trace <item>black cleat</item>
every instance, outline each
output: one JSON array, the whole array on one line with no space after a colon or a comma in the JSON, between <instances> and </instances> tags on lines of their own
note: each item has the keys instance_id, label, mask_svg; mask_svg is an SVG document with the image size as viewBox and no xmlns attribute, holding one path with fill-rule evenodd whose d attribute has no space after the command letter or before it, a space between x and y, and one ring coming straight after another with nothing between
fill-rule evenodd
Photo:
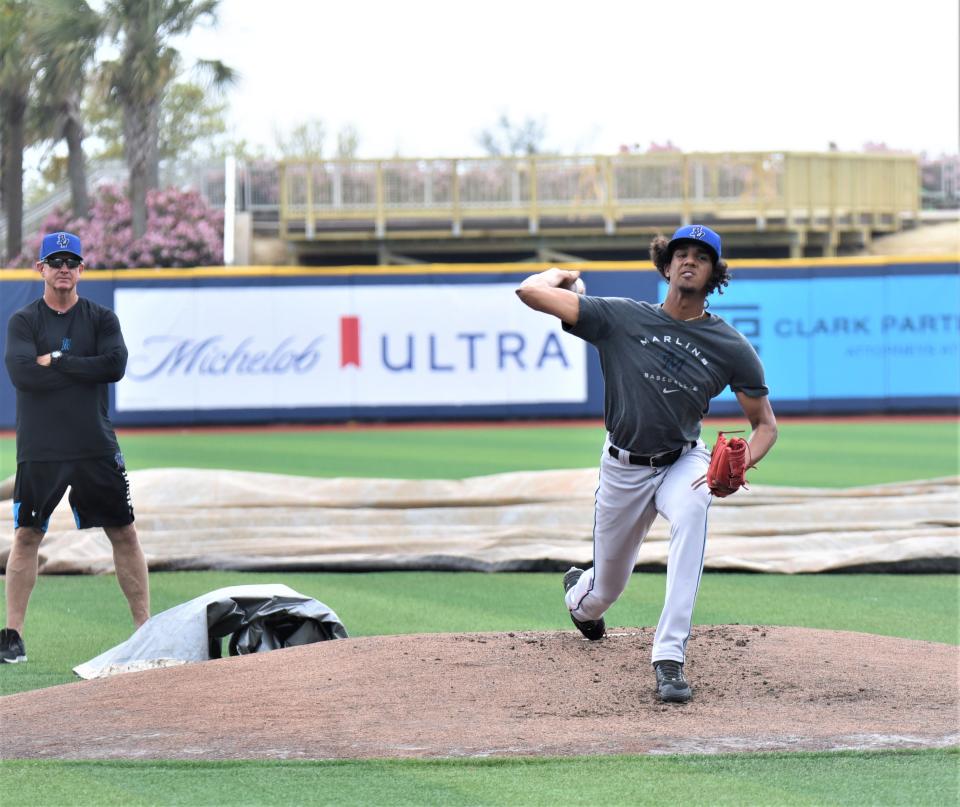
<instances>
[{"instance_id":1,"label":"black cleat","mask_svg":"<svg viewBox=\"0 0 960 807\"><path fill-rule=\"evenodd\" d=\"M657 689L660 700L664 702L685 702L691 699L692 691L684 676L683 669L683 663L672 660L662 660L654 662L654 668L656 673Z\"/></svg>"},{"instance_id":2,"label":"black cleat","mask_svg":"<svg viewBox=\"0 0 960 807\"><path fill-rule=\"evenodd\" d=\"M570 613L571 619L579 631L590 641L596 641L603 638L605 634L605 624L604 619L579 621ZM576 567L572 567L564 574L563 581L564 592L568 592L574 586L584 572L585 571Z\"/></svg>"},{"instance_id":3,"label":"black cleat","mask_svg":"<svg viewBox=\"0 0 960 807\"><path fill-rule=\"evenodd\" d=\"M15 630L5 628L0 631L0 663L17 663L27 661L24 643L19 633Z\"/></svg>"}]
</instances>

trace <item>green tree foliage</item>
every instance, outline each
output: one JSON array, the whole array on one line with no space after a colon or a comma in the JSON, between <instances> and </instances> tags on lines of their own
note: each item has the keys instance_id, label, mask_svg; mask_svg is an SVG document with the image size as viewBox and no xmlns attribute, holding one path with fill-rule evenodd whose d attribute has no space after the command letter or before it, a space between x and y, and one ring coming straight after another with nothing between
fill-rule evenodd
<instances>
[{"instance_id":1,"label":"green tree foliage","mask_svg":"<svg viewBox=\"0 0 960 807\"><path fill-rule=\"evenodd\" d=\"M319 160L323 158L327 133L326 125L322 120L312 119L295 125L288 131L275 130L274 135L276 146L282 158L289 159Z\"/></svg>"},{"instance_id":2,"label":"green tree foliage","mask_svg":"<svg viewBox=\"0 0 960 807\"><path fill-rule=\"evenodd\" d=\"M274 133L276 147L282 159L307 160L320 160L325 158L327 149L328 130L325 122L320 119L310 119L297 124L287 131L277 129ZM336 159L355 159L360 141L359 134L354 126L347 124L338 131L335 138L336 144L333 156Z\"/></svg>"},{"instance_id":3,"label":"green tree foliage","mask_svg":"<svg viewBox=\"0 0 960 807\"><path fill-rule=\"evenodd\" d=\"M0 200L6 215L6 257L18 254L22 246L23 200L23 155L26 143L27 110L39 56L30 12L31 4L25 0L0 0Z\"/></svg>"},{"instance_id":4,"label":"green tree foliage","mask_svg":"<svg viewBox=\"0 0 960 807\"><path fill-rule=\"evenodd\" d=\"M83 98L82 110L91 158L99 161L123 159L123 123L120 109L109 101L109 88L96 84L89 89ZM54 181L60 181L61 177Z\"/></svg>"},{"instance_id":5,"label":"green tree foliage","mask_svg":"<svg viewBox=\"0 0 960 807\"><path fill-rule=\"evenodd\" d=\"M336 159L350 159L355 158L359 147L360 139L359 134L353 125L347 124L337 133L337 140Z\"/></svg>"},{"instance_id":6,"label":"green tree foliage","mask_svg":"<svg viewBox=\"0 0 960 807\"><path fill-rule=\"evenodd\" d=\"M33 6L36 22L36 40L41 57L36 80L36 95L32 108L37 139L54 143L64 140L67 145L67 158L62 164L70 181L72 208L75 215L81 217L87 214L88 206L86 164L83 146L84 132L81 110L81 103L88 74L104 29L104 21L89 5L86 0L47 0Z\"/></svg>"},{"instance_id":7,"label":"green tree foliage","mask_svg":"<svg viewBox=\"0 0 960 807\"><path fill-rule=\"evenodd\" d=\"M172 85L165 94L161 103L158 134L158 155L160 160L196 158L201 159L213 156L229 149L229 145L217 146L226 134L225 118L228 105L216 89L189 82L179 82ZM122 112L99 92L89 92L84 100L83 111L90 138L95 144L91 155L100 160L122 159L124 155Z\"/></svg>"},{"instance_id":8,"label":"green tree foliage","mask_svg":"<svg viewBox=\"0 0 960 807\"><path fill-rule=\"evenodd\" d=\"M529 117L520 122L513 122L505 112L499 118L495 125L482 131L478 139L479 144L489 156L498 157L533 155L543 153L546 134L545 123Z\"/></svg>"},{"instance_id":9,"label":"green tree foliage","mask_svg":"<svg viewBox=\"0 0 960 807\"><path fill-rule=\"evenodd\" d=\"M194 83L177 83L170 88L162 103L159 132L159 153L161 159L180 159L191 156L198 158L212 156L216 149L217 140L226 134L226 117L227 103L215 88L207 88Z\"/></svg>"},{"instance_id":10,"label":"green tree foliage","mask_svg":"<svg viewBox=\"0 0 960 807\"><path fill-rule=\"evenodd\" d=\"M119 58L102 64L110 100L121 107L124 153L129 172L129 190L133 216L134 237L142 237L146 228L146 192L159 185L161 107L165 94L180 72L181 55L170 43L173 38L184 35L200 22L215 22L219 0L107 0L103 13L108 22L108 33L120 50ZM208 75L215 86L224 86L233 80L234 72L220 61L200 61L196 67Z\"/></svg>"}]
</instances>

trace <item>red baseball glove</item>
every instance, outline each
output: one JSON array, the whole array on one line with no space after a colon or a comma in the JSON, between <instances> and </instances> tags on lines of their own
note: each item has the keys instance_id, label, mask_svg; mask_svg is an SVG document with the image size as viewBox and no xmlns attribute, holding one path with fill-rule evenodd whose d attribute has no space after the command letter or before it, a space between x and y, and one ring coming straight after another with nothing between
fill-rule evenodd
<instances>
[{"instance_id":1,"label":"red baseball glove","mask_svg":"<svg viewBox=\"0 0 960 807\"><path fill-rule=\"evenodd\" d=\"M719 432L717 441L713 448L707 473L693 484L694 489L706 483L712 495L721 498L728 496L746 484L745 472L750 467L748 443L743 439L735 437L728 440L723 432Z\"/></svg>"}]
</instances>

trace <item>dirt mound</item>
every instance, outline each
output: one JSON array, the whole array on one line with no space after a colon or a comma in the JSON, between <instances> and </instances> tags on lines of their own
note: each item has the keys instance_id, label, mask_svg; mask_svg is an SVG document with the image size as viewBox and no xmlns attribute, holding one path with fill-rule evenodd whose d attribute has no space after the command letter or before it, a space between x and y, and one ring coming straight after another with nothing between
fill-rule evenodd
<instances>
[{"instance_id":1,"label":"dirt mound","mask_svg":"<svg viewBox=\"0 0 960 807\"><path fill-rule=\"evenodd\" d=\"M589 643L574 632L392 636L340 640L260 654L82 682L0 698L6 758L122 759L311 759L700 752L942 746L959 743L957 670L960 651L954 646L853 633L776 627L705 626L696 628L689 646L687 672L696 693L687 705L665 705L656 700L649 663L653 629L616 628L601 642Z\"/></svg>"}]
</instances>

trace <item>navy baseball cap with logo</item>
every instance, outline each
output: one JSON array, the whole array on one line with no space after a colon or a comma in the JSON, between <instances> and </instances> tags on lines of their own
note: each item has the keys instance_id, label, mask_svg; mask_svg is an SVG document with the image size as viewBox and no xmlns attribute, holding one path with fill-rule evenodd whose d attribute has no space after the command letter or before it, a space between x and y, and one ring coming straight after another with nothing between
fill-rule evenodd
<instances>
[{"instance_id":1,"label":"navy baseball cap with logo","mask_svg":"<svg viewBox=\"0 0 960 807\"><path fill-rule=\"evenodd\" d=\"M42 263L48 257L57 253L66 253L74 255L82 261L83 259L81 241L76 235L65 232L57 232L46 235L42 240L39 255L39 259Z\"/></svg>"},{"instance_id":2,"label":"navy baseball cap with logo","mask_svg":"<svg viewBox=\"0 0 960 807\"><path fill-rule=\"evenodd\" d=\"M722 253L720 236L714 231L702 225L687 225L677 229L668 245L668 251L671 255L676 245L683 241L696 241L701 243L713 253L715 262L721 258Z\"/></svg>"}]
</instances>

